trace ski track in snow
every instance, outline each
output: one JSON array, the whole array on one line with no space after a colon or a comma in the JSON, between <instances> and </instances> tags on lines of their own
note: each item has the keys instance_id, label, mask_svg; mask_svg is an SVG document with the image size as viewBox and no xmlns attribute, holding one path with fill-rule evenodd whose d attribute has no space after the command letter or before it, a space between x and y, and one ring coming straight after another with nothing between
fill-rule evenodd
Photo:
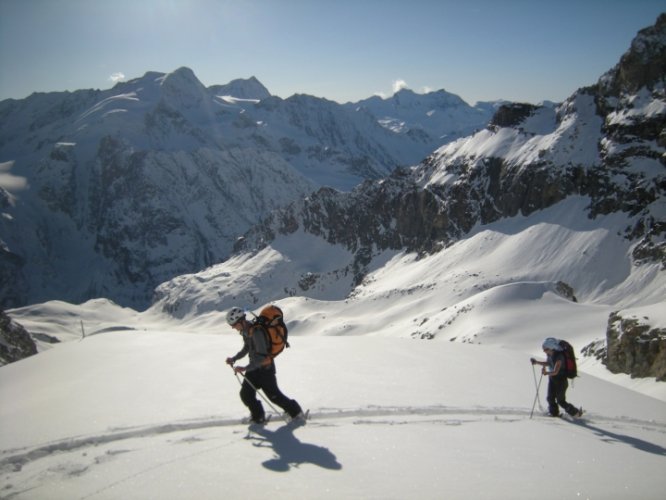
<instances>
[{"instance_id":1,"label":"ski track in snow","mask_svg":"<svg viewBox=\"0 0 666 500\"><path fill-rule=\"evenodd\" d=\"M340 425L342 420L350 420L352 425L386 425L436 424L456 426L484 421L494 421L499 424L516 422L530 419L531 410L523 408L497 407L480 407L464 408L440 406L420 407L388 407L373 406L360 409L345 409L323 408L311 411L307 427L326 427ZM218 427L248 427L238 418L207 418L149 426L110 429L108 433L91 436L79 436L56 441L36 447L0 451L0 473L18 472L28 463L59 453L64 453L132 439L154 437L160 435ZM565 425L576 425L596 433L601 439L620 441L647 452L666 457L666 448L626 434L620 434L618 430L630 432L632 428L666 434L666 423L620 416L610 417L588 412L582 419L554 418L535 413L532 420ZM267 425L272 428L275 422L288 427L279 417ZM112 454L123 453L117 450L106 452ZM197 440L195 436L183 440Z\"/></svg>"}]
</instances>

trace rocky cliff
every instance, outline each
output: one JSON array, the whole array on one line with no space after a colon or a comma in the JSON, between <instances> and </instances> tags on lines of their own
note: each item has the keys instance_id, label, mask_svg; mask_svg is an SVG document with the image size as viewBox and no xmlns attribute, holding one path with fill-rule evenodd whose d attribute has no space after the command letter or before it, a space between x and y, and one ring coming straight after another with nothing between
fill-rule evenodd
<instances>
[{"instance_id":1,"label":"rocky cliff","mask_svg":"<svg viewBox=\"0 0 666 500\"><path fill-rule=\"evenodd\" d=\"M625 373L635 377L655 377L657 381L666 382L666 328L660 328L652 326L648 317L623 316L621 312L614 312L609 318L606 339L606 347L601 359L610 371L614 373Z\"/></svg>"},{"instance_id":2,"label":"rocky cliff","mask_svg":"<svg viewBox=\"0 0 666 500\"><path fill-rule=\"evenodd\" d=\"M29 333L22 326L15 322L2 310L0 310L0 366L28 357L37 353L37 348Z\"/></svg>"}]
</instances>

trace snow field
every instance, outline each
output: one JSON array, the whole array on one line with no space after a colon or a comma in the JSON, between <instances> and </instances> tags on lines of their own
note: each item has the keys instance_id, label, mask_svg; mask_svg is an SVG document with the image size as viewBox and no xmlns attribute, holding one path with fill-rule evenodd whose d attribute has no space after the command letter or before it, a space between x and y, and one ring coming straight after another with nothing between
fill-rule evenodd
<instances>
[{"instance_id":1,"label":"snow field","mask_svg":"<svg viewBox=\"0 0 666 500\"><path fill-rule=\"evenodd\" d=\"M292 429L275 416L266 428L252 431L237 422L247 414L238 397L239 384L223 360L240 348L240 338L224 324L213 331L191 334L155 329L107 332L64 344L34 357L3 367L0 389L1 400L13 402L0 408L0 494L18 499L213 498L418 498L660 498L664 488L663 467L666 450L666 403L584 374L569 391L570 400L587 408L588 418L579 424L541 416L528 419L536 388L529 354L491 346L377 337L293 337L292 347L278 358L278 378L282 390L312 412L308 425ZM557 469L562 484L556 496L548 487Z\"/></svg>"}]
</instances>

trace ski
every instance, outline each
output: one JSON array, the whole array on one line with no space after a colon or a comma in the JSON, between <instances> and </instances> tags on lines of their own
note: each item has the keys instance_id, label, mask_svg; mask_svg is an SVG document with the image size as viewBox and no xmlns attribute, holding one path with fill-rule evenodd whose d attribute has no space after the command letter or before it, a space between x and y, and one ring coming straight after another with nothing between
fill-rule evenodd
<instances>
[{"instance_id":1,"label":"ski","mask_svg":"<svg viewBox=\"0 0 666 500\"><path fill-rule=\"evenodd\" d=\"M290 419L288 424L295 426L299 426L306 425L306 424L309 419L310 410L308 409L300 415Z\"/></svg>"},{"instance_id":2,"label":"ski","mask_svg":"<svg viewBox=\"0 0 666 500\"><path fill-rule=\"evenodd\" d=\"M263 422L256 422L251 419L251 417L246 417L241 420L241 424L245 425L256 426L263 426L269 423L271 419L272 415L270 414L265 417L265 418Z\"/></svg>"},{"instance_id":3,"label":"ski","mask_svg":"<svg viewBox=\"0 0 666 500\"><path fill-rule=\"evenodd\" d=\"M310 410L308 409L300 415L291 419L286 413L284 416L287 424L295 426L305 425L308 420L309 420ZM250 417L246 417L241 420L241 424L252 426L264 426L270 422L272 418L273 414L268 414L263 422L256 422L252 421Z\"/></svg>"},{"instance_id":4,"label":"ski","mask_svg":"<svg viewBox=\"0 0 666 500\"><path fill-rule=\"evenodd\" d=\"M576 415L562 414L561 417L564 421L565 420L572 422L583 421L584 419L583 417L585 413L582 407L580 408L579 409L579 413Z\"/></svg>"},{"instance_id":5,"label":"ski","mask_svg":"<svg viewBox=\"0 0 666 500\"><path fill-rule=\"evenodd\" d=\"M585 411L581 408L579 408L579 414L575 415L570 415L566 413L561 413L556 416L550 415L549 413L545 413L541 415L547 419L558 419L570 422L585 421L584 417Z\"/></svg>"}]
</instances>

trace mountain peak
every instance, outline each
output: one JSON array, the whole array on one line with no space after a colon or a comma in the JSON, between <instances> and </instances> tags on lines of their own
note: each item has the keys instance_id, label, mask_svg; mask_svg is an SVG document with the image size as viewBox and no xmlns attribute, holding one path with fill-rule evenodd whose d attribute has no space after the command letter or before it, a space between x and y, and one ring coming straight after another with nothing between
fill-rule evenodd
<instances>
[{"instance_id":1,"label":"mountain peak","mask_svg":"<svg viewBox=\"0 0 666 500\"><path fill-rule=\"evenodd\" d=\"M415 92L411 89L407 87L403 87L394 93L394 97L397 96L409 96L416 95L416 92Z\"/></svg>"},{"instance_id":2,"label":"mountain peak","mask_svg":"<svg viewBox=\"0 0 666 500\"><path fill-rule=\"evenodd\" d=\"M644 87L653 88L665 82L664 70L666 66L666 14L661 14L654 25L641 30L633 40L630 48L622 57L617 65L600 78L599 82L602 89L612 95L617 95L624 92L633 93Z\"/></svg>"},{"instance_id":3,"label":"mountain peak","mask_svg":"<svg viewBox=\"0 0 666 500\"><path fill-rule=\"evenodd\" d=\"M443 89L424 93L418 93L408 88L403 88L394 94L389 100L397 106L411 106L427 104L429 106L442 107L463 106L467 106L464 100L457 95L450 93Z\"/></svg>"},{"instance_id":4,"label":"mountain peak","mask_svg":"<svg viewBox=\"0 0 666 500\"><path fill-rule=\"evenodd\" d=\"M172 72L165 74L162 83L163 86L167 85L190 86L190 85L204 87L191 69L187 67L181 67Z\"/></svg>"},{"instance_id":5,"label":"mountain peak","mask_svg":"<svg viewBox=\"0 0 666 500\"><path fill-rule=\"evenodd\" d=\"M192 70L186 67L181 67L174 71L165 75L161 82L161 86L164 97L166 101L179 107L190 108L199 107L207 97L207 90L197 78Z\"/></svg>"},{"instance_id":6,"label":"mountain peak","mask_svg":"<svg viewBox=\"0 0 666 500\"><path fill-rule=\"evenodd\" d=\"M229 96L240 99L251 99L262 100L272 96L266 88L254 75L247 79L235 79L224 85L217 85L209 87L209 90L216 95Z\"/></svg>"}]
</instances>

